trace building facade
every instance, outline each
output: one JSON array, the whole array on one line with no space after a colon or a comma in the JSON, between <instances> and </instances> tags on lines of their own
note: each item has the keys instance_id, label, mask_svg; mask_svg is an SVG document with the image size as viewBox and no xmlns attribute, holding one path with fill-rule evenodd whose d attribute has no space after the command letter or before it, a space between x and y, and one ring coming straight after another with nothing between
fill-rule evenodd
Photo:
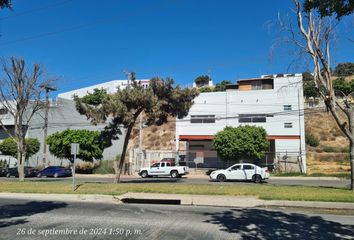
<instances>
[{"instance_id":1,"label":"building facade","mask_svg":"<svg viewBox=\"0 0 354 240\"><path fill-rule=\"evenodd\" d=\"M257 164L273 167L275 162L281 164L286 171L306 171L305 141L302 80L302 74L297 75L267 76L263 76L260 78L239 80L236 84L227 86L226 92L214 92L202 93L195 99L194 104L185 118L176 120L176 150L185 149L185 159L190 165L194 165L198 167L220 167L225 166L225 162L220 160L212 147L212 141L216 133L223 130L227 126L253 125L264 127L267 132L270 146L264 159L255 160Z\"/></svg>"}]
</instances>

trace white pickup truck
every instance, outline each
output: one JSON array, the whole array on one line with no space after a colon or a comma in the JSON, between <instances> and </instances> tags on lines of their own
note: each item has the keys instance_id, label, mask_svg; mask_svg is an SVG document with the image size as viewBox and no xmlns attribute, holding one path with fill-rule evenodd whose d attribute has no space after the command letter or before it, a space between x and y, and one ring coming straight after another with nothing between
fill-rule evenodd
<instances>
[{"instance_id":1,"label":"white pickup truck","mask_svg":"<svg viewBox=\"0 0 354 240\"><path fill-rule=\"evenodd\" d=\"M156 163L151 166L152 167L141 168L139 171L139 175L143 178L151 177L156 176L171 176L172 178L176 178L180 177L189 173L189 171L188 167L184 166L171 166L171 164L167 162L159 162L161 163Z\"/></svg>"}]
</instances>

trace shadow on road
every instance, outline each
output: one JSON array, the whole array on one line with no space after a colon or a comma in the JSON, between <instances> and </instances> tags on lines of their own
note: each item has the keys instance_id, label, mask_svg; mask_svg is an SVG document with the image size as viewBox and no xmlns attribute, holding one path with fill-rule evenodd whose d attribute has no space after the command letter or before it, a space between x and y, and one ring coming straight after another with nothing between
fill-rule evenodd
<instances>
[{"instance_id":1,"label":"shadow on road","mask_svg":"<svg viewBox=\"0 0 354 240\"><path fill-rule=\"evenodd\" d=\"M39 213L41 213L49 211L60 208L66 207L68 205L65 203L59 203L47 201L42 202L36 202L32 201L34 202L29 202L22 204L9 204L1 205L0 208L0 228L1 228L14 225L23 224L27 222L28 222L25 217L33 215ZM20 219L11 219L13 218L18 218Z\"/></svg>"},{"instance_id":2,"label":"shadow on road","mask_svg":"<svg viewBox=\"0 0 354 240\"><path fill-rule=\"evenodd\" d=\"M353 239L354 233L354 226L348 225L343 225L339 223L325 220L321 217L315 216L311 216L295 213L286 213L279 211L269 211L258 209L231 209L233 210L212 214L204 213L211 218L205 221L205 222L219 225L221 231L225 231L231 233L236 233L240 235L242 239L325 239Z\"/></svg>"},{"instance_id":3,"label":"shadow on road","mask_svg":"<svg viewBox=\"0 0 354 240\"><path fill-rule=\"evenodd\" d=\"M144 178L146 179L139 179L125 180L121 180L121 183L174 183L185 182L180 178L175 179L171 178L154 178L148 179Z\"/></svg>"}]
</instances>

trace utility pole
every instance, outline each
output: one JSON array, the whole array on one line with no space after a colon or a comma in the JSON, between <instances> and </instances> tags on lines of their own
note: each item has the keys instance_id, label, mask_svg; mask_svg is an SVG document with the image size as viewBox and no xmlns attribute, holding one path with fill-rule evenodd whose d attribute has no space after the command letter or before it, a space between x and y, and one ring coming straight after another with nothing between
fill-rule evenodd
<instances>
[{"instance_id":1,"label":"utility pole","mask_svg":"<svg viewBox=\"0 0 354 240\"><path fill-rule=\"evenodd\" d=\"M48 129L48 115L50 103L49 100L49 92L52 91L56 91L57 89L46 84L47 85L41 85L40 87L44 88L46 93L45 111L44 122L44 126L43 145L43 165L46 167L48 163L47 162L47 146L46 141Z\"/></svg>"},{"instance_id":2,"label":"utility pole","mask_svg":"<svg viewBox=\"0 0 354 240\"><path fill-rule=\"evenodd\" d=\"M300 87L298 90L298 115L299 119L298 117L299 123L299 150L300 154L299 158L300 162L300 172L303 173L303 169L302 152L302 134L301 117L300 100Z\"/></svg>"}]
</instances>

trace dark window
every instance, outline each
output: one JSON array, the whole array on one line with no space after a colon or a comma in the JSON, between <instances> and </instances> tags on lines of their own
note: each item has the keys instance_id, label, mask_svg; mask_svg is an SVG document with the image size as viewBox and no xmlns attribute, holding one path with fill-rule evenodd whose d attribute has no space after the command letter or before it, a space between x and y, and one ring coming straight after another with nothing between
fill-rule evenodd
<instances>
[{"instance_id":1,"label":"dark window","mask_svg":"<svg viewBox=\"0 0 354 240\"><path fill-rule=\"evenodd\" d=\"M254 166L250 165L243 165L243 170L250 170L254 169Z\"/></svg>"},{"instance_id":2,"label":"dark window","mask_svg":"<svg viewBox=\"0 0 354 240\"><path fill-rule=\"evenodd\" d=\"M0 115L3 115L8 114L8 110L5 108L0 108Z\"/></svg>"},{"instance_id":3,"label":"dark window","mask_svg":"<svg viewBox=\"0 0 354 240\"><path fill-rule=\"evenodd\" d=\"M166 163L166 166L171 166L171 164L170 163Z\"/></svg>"},{"instance_id":4,"label":"dark window","mask_svg":"<svg viewBox=\"0 0 354 240\"><path fill-rule=\"evenodd\" d=\"M241 165L237 165L233 167L230 169L234 171L235 170L240 170L241 169Z\"/></svg>"},{"instance_id":5,"label":"dark window","mask_svg":"<svg viewBox=\"0 0 354 240\"><path fill-rule=\"evenodd\" d=\"M161 163L161 167L165 167L165 163Z\"/></svg>"},{"instance_id":6,"label":"dark window","mask_svg":"<svg viewBox=\"0 0 354 240\"><path fill-rule=\"evenodd\" d=\"M251 84L252 90L261 90L262 88L262 81L252 81Z\"/></svg>"},{"instance_id":7,"label":"dark window","mask_svg":"<svg viewBox=\"0 0 354 240\"><path fill-rule=\"evenodd\" d=\"M284 111L291 111L292 109L292 105L283 105L284 109Z\"/></svg>"},{"instance_id":8,"label":"dark window","mask_svg":"<svg viewBox=\"0 0 354 240\"><path fill-rule=\"evenodd\" d=\"M159 167L159 163L156 163L151 166L152 167Z\"/></svg>"},{"instance_id":9,"label":"dark window","mask_svg":"<svg viewBox=\"0 0 354 240\"><path fill-rule=\"evenodd\" d=\"M266 122L266 117L270 117L273 115L261 114L240 114L239 117L239 123L253 123L262 122Z\"/></svg>"},{"instance_id":10,"label":"dark window","mask_svg":"<svg viewBox=\"0 0 354 240\"><path fill-rule=\"evenodd\" d=\"M191 119L190 122L193 123L215 123L215 115L191 115Z\"/></svg>"},{"instance_id":11,"label":"dark window","mask_svg":"<svg viewBox=\"0 0 354 240\"><path fill-rule=\"evenodd\" d=\"M293 127L293 123L289 122L285 123L284 124L284 128L292 128Z\"/></svg>"}]
</instances>

